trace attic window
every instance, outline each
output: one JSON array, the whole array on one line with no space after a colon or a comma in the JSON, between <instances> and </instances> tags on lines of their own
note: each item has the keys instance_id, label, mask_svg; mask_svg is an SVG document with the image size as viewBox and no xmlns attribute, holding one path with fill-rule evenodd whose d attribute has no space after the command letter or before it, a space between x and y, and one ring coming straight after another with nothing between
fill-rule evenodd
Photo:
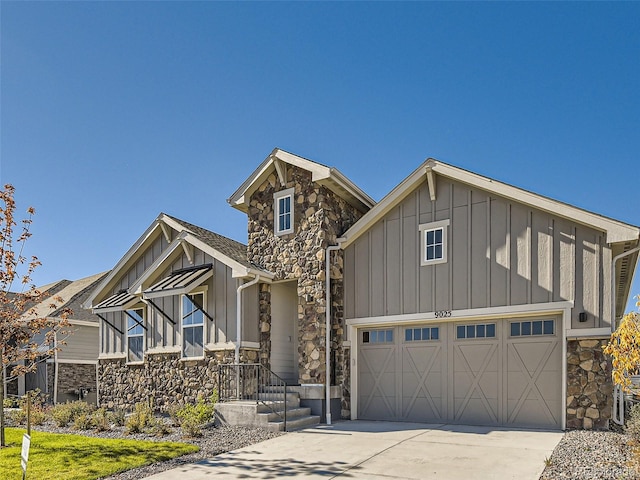
<instances>
[{"instance_id":1,"label":"attic window","mask_svg":"<svg viewBox=\"0 0 640 480\"><path fill-rule=\"evenodd\" d=\"M291 188L286 190L281 191L274 194L274 231L275 235L281 235L293 233L294 212L293 205L293 199L294 189Z\"/></svg>"},{"instance_id":2,"label":"attic window","mask_svg":"<svg viewBox=\"0 0 640 480\"><path fill-rule=\"evenodd\" d=\"M419 225L420 236L421 262L421 266L443 263L447 263L447 237L449 220L444 220L425 224Z\"/></svg>"}]
</instances>

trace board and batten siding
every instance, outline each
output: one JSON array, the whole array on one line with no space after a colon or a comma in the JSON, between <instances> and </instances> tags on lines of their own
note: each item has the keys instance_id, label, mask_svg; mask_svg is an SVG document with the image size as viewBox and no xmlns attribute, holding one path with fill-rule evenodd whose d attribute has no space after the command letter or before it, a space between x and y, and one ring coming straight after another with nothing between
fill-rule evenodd
<instances>
[{"instance_id":1,"label":"board and batten siding","mask_svg":"<svg viewBox=\"0 0 640 480\"><path fill-rule=\"evenodd\" d=\"M439 176L437 180L437 199L432 203L426 181L407 195L404 200L344 250L345 318L359 318L542 303L568 300L574 302L572 313L572 328L596 328L610 325L610 276L611 252L604 233L536 209ZM449 219L447 239L448 253L446 263L421 266L419 225ZM586 312L588 321L578 322L579 312Z\"/></svg>"},{"instance_id":2,"label":"board and batten siding","mask_svg":"<svg viewBox=\"0 0 640 480\"><path fill-rule=\"evenodd\" d=\"M212 317L213 321L205 317L205 344L210 344L232 342L236 341L236 290L239 285L238 280L233 278L231 268L198 249L193 249L193 265L183 253L171 265L158 275L154 276L158 280L170 275L172 271L204 264L213 264L213 276L200 286L195 288L194 292L204 291L205 301L204 310ZM169 295L164 297L154 298L153 302L175 322L175 324L166 319L160 312L150 306L146 306L141 302L138 308L145 307L145 333L144 350L181 346L181 295ZM124 312L110 312L102 315L124 333L122 334L105 324L102 330L101 349L102 354L124 353L126 349L126 337L127 317ZM256 285L243 290L243 340L257 342L259 338L258 323L258 287ZM130 271L137 271L134 267L118 281L119 288L126 288L137 280L138 276L131 276Z\"/></svg>"}]
</instances>

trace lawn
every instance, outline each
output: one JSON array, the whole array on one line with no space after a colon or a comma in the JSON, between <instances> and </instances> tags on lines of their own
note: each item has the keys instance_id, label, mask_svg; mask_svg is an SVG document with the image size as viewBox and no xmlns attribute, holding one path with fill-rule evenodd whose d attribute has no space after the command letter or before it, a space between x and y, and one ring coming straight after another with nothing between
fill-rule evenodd
<instances>
[{"instance_id":1,"label":"lawn","mask_svg":"<svg viewBox=\"0 0 640 480\"><path fill-rule=\"evenodd\" d=\"M106 439L78 435L45 433L31 430L31 442L27 472L27 479L50 480L93 480L133 468L171 459L198 450L198 446L189 444L172 442L158 442L124 439ZM6 428L6 448L0 449L0 476L4 479L20 479L22 474L20 463L22 436L27 431L22 429Z\"/></svg>"}]
</instances>

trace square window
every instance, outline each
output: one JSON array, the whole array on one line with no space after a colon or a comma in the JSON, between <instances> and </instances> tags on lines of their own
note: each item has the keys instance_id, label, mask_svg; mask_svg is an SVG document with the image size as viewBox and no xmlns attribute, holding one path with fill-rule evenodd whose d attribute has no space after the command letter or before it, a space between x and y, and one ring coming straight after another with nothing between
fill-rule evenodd
<instances>
[{"instance_id":1,"label":"square window","mask_svg":"<svg viewBox=\"0 0 640 480\"><path fill-rule=\"evenodd\" d=\"M535 335L542 335L543 331L543 322L541 321L533 321L532 324L532 334Z\"/></svg>"},{"instance_id":2,"label":"square window","mask_svg":"<svg viewBox=\"0 0 640 480\"><path fill-rule=\"evenodd\" d=\"M425 338L422 337L422 329L418 328L417 328L413 330L413 339L416 340L421 340L428 339L428 336ZM427 330L426 328L425 330Z\"/></svg>"},{"instance_id":3,"label":"square window","mask_svg":"<svg viewBox=\"0 0 640 480\"><path fill-rule=\"evenodd\" d=\"M466 338L465 334L466 330L465 326L461 325L459 325L458 327L457 325L456 331L457 335L456 335L458 339L462 339Z\"/></svg>"},{"instance_id":4,"label":"square window","mask_svg":"<svg viewBox=\"0 0 640 480\"><path fill-rule=\"evenodd\" d=\"M486 337L489 338L495 338L496 334L495 327L496 327L495 324L487 324L486 327Z\"/></svg>"},{"instance_id":5,"label":"square window","mask_svg":"<svg viewBox=\"0 0 640 480\"><path fill-rule=\"evenodd\" d=\"M405 331L405 341L411 341L413 340L412 335L413 330L409 328L406 328Z\"/></svg>"},{"instance_id":6,"label":"square window","mask_svg":"<svg viewBox=\"0 0 640 480\"><path fill-rule=\"evenodd\" d=\"M422 339L424 340L428 340L432 339L431 334L430 334L433 329L427 328L422 328Z\"/></svg>"},{"instance_id":7,"label":"square window","mask_svg":"<svg viewBox=\"0 0 640 480\"><path fill-rule=\"evenodd\" d=\"M531 322L522 322L521 330L521 334L524 336L530 336L531 334Z\"/></svg>"},{"instance_id":8,"label":"square window","mask_svg":"<svg viewBox=\"0 0 640 480\"><path fill-rule=\"evenodd\" d=\"M370 343L370 332L368 331L363 331L363 343Z\"/></svg>"},{"instance_id":9,"label":"square window","mask_svg":"<svg viewBox=\"0 0 640 480\"><path fill-rule=\"evenodd\" d=\"M438 340L439 338L439 327L432 327L431 330L431 340Z\"/></svg>"},{"instance_id":10,"label":"square window","mask_svg":"<svg viewBox=\"0 0 640 480\"><path fill-rule=\"evenodd\" d=\"M393 342L393 330L387 330L386 333L386 342Z\"/></svg>"},{"instance_id":11,"label":"square window","mask_svg":"<svg viewBox=\"0 0 640 480\"><path fill-rule=\"evenodd\" d=\"M544 322L543 331L545 335L553 335L554 333L554 321L552 320L545 320Z\"/></svg>"},{"instance_id":12,"label":"square window","mask_svg":"<svg viewBox=\"0 0 640 480\"><path fill-rule=\"evenodd\" d=\"M518 322L512 322L510 326L511 328L511 336L520 336L520 323Z\"/></svg>"}]
</instances>

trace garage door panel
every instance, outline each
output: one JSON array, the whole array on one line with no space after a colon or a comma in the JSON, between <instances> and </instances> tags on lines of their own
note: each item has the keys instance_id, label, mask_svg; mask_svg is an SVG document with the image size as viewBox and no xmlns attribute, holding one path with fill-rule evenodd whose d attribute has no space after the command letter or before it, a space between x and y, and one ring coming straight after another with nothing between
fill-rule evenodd
<instances>
[{"instance_id":1,"label":"garage door panel","mask_svg":"<svg viewBox=\"0 0 640 480\"><path fill-rule=\"evenodd\" d=\"M558 330L559 319L536 319L454 322L437 325L428 323L424 325L387 327L383 343L365 345L359 342L358 365L358 418L423 422L448 422L465 424L560 428L562 413L562 347ZM387 342L391 331L393 342ZM383 338L372 333L370 338Z\"/></svg>"}]
</instances>

